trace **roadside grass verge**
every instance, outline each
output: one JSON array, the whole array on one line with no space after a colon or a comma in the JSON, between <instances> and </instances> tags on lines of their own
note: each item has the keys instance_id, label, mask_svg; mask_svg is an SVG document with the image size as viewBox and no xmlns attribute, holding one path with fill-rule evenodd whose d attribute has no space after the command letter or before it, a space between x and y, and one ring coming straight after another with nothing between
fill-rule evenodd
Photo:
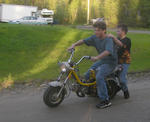
<instances>
[{"instance_id":1,"label":"roadside grass verge","mask_svg":"<svg viewBox=\"0 0 150 122\"><path fill-rule=\"evenodd\" d=\"M59 61L65 61L69 57L69 53L66 50L70 45L80 39L83 39L93 34L93 32L88 30L81 30L69 27L57 25L53 26L44 26L22 25L0 24L0 82L7 86L7 85L20 82L30 82L37 79L42 81L45 80L49 80L54 79L58 76L59 70L57 63ZM129 33L128 35L132 41L132 61L131 66L129 71L132 72L144 71L150 69L150 34L141 34ZM77 60L84 55L88 55L92 56L97 54L96 50L92 47L88 47L84 45L85 46L77 47L74 60L78 61ZM82 75L90 66L93 63L85 59L80 65L80 71Z\"/></svg>"}]
</instances>

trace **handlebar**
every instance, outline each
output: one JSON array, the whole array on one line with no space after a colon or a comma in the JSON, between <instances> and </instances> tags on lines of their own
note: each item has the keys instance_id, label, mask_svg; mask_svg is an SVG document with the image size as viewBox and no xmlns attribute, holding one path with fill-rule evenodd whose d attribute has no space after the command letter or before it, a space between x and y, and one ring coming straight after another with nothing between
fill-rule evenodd
<instances>
[{"instance_id":1,"label":"handlebar","mask_svg":"<svg viewBox=\"0 0 150 122\"><path fill-rule=\"evenodd\" d=\"M68 59L68 63L70 63L73 57L75 50L74 48L70 49L69 51L71 54L70 58ZM84 56L75 64L77 65L84 59L91 59L91 56Z\"/></svg>"},{"instance_id":2,"label":"handlebar","mask_svg":"<svg viewBox=\"0 0 150 122\"><path fill-rule=\"evenodd\" d=\"M84 59L91 59L91 56L84 56L75 64L77 65Z\"/></svg>"},{"instance_id":3,"label":"handlebar","mask_svg":"<svg viewBox=\"0 0 150 122\"><path fill-rule=\"evenodd\" d=\"M68 59L68 63L70 63L73 57L75 50L74 48L70 49L69 51L71 54L70 58Z\"/></svg>"},{"instance_id":4,"label":"handlebar","mask_svg":"<svg viewBox=\"0 0 150 122\"><path fill-rule=\"evenodd\" d=\"M86 59L91 59L91 56L82 56Z\"/></svg>"},{"instance_id":5,"label":"handlebar","mask_svg":"<svg viewBox=\"0 0 150 122\"><path fill-rule=\"evenodd\" d=\"M71 53L72 53L76 50L73 48L69 50L67 51Z\"/></svg>"}]
</instances>

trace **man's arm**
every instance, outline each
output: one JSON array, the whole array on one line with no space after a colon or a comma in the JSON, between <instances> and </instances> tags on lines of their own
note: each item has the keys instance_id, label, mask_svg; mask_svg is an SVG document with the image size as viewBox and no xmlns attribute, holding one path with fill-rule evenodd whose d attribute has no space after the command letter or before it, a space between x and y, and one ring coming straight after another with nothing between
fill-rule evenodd
<instances>
[{"instance_id":1,"label":"man's arm","mask_svg":"<svg viewBox=\"0 0 150 122\"><path fill-rule=\"evenodd\" d=\"M80 40L76 42L77 43L72 44L72 46L67 49L69 50L73 49L77 46L79 46L85 43L84 42L83 40Z\"/></svg>"},{"instance_id":2,"label":"man's arm","mask_svg":"<svg viewBox=\"0 0 150 122\"><path fill-rule=\"evenodd\" d=\"M105 50L97 56L96 57L92 57L91 59L92 61L96 61L102 59L107 56L112 55L113 55L114 49L113 45L113 41L110 37L110 39L106 41L105 48Z\"/></svg>"},{"instance_id":3,"label":"man's arm","mask_svg":"<svg viewBox=\"0 0 150 122\"><path fill-rule=\"evenodd\" d=\"M75 43L70 47L67 49L69 50L76 47L77 46L81 46L79 45L86 44L88 46L95 46L94 36L95 35L91 36L83 40L80 40Z\"/></svg>"},{"instance_id":4,"label":"man's arm","mask_svg":"<svg viewBox=\"0 0 150 122\"><path fill-rule=\"evenodd\" d=\"M92 57L91 56L91 61L95 61L94 62L103 58L110 55L110 52L106 50L104 51L100 54L98 56Z\"/></svg>"}]
</instances>

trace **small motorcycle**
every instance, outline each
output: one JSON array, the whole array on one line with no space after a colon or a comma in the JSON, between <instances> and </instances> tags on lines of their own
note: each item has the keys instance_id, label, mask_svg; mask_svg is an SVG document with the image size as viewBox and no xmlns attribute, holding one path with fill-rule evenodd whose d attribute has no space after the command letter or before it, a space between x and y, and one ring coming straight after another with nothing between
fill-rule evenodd
<instances>
[{"instance_id":1,"label":"small motorcycle","mask_svg":"<svg viewBox=\"0 0 150 122\"><path fill-rule=\"evenodd\" d=\"M57 107L64 99L65 98L70 95L71 91L74 91L79 97L92 96L97 97L96 80L95 76L96 72L94 70L90 70L90 78L88 81L82 80L84 79L80 77L79 72L78 64L85 59L90 59L90 56L84 56L77 62L73 62L72 59L74 55L75 50L73 49L70 51L71 55L67 62L60 62L58 63L60 67L61 71L59 76L57 80L49 82L46 86L46 90L44 91L43 98L44 103L49 107ZM115 70L108 76L105 79L108 91L108 96L109 94L110 99L112 99L120 89L119 74L122 70L122 68L121 66L117 66Z\"/></svg>"}]
</instances>

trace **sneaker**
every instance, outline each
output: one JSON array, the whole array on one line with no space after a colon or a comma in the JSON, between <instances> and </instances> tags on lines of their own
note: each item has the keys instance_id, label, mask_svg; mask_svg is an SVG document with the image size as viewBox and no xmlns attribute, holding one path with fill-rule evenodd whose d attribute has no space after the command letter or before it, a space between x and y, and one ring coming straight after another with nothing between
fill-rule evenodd
<instances>
[{"instance_id":1,"label":"sneaker","mask_svg":"<svg viewBox=\"0 0 150 122\"><path fill-rule=\"evenodd\" d=\"M129 99L130 95L128 90L126 91L124 91L124 97L125 99Z\"/></svg>"},{"instance_id":2,"label":"sneaker","mask_svg":"<svg viewBox=\"0 0 150 122\"><path fill-rule=\"evenodd\" d=\"M101 101L100 103L96 105L96 107L102 109L108 107L109 107L111 106L111 102L108 100L104 100L106 101Z\"/></svg>"}]
</instances>

